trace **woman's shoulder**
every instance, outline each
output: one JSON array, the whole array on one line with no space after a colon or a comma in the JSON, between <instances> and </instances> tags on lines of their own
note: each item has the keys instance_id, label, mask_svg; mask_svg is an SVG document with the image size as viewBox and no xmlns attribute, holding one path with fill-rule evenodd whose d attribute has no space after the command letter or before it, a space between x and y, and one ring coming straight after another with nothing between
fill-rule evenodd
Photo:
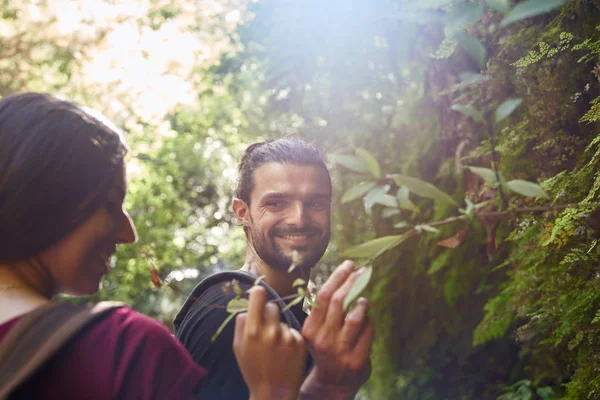
<instances>
[{"instance_id":1,"label":"woman's shoulder","mask_svg":"<svg viewBox=\"0 0 600 400\"><path fill-rule=\"evenodd\" d=\"M114 330L117 334L126 336L131 335L138 336L143 334L155 336L158 338L169 338L170 334L168 329L162 324L153 319L134 310L127 306L123 306L115 308L107 313L108 314L97 323L99 330L110 331Z\"/></svg>"},{"instance_id":2,"label":"woman's shoulder","mask_svg":"<svg viewBox=\"0 0 600 400\"><path fill-rule=\"evenodd\" d=\"M94 349L94 352L107 351L115 357L125 361L138 362L142 359L145 364L153 358L164 357L166 352L172 360L178 360L182 366L193 363L188 353L178 340L172 335L165 325L128 307L124 306L114 309L94 325L82 332L78 340L80 346L88 346Z\"/></svg>"}]
</instances>

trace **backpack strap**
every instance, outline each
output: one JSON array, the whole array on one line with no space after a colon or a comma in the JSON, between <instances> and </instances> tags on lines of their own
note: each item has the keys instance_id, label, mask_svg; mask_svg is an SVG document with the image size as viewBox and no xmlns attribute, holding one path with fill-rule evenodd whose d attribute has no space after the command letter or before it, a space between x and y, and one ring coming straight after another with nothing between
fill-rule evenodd
<instances>
[{"instance_id":1,"label":"backpack strap","mask_svg":"<svg viewBox=\"0 0 600 400\"><path fill-rule=\"evenodd\" d=\"M183 306L177 315L174 321L174 327L176 332L183 321L189 310L192 306L201 296L204 291L213 286L218 285L235 280L251 285L253 285L257 278L255 275L245 271L236 270L234 271L227 271L216 273L206 278L197 285L187 298ZM284 309L287 304L281 298L274 289L262 280L258 283L267 290L268 298L274 299L280 310ZM296 318L290 310L286 310L282 315L287 325L297 330L301 330L301 326Z\"/></svg>"},{"instance_id":2,"label":"backpack strap","mask_svg":"<svg viewBox=\"0 0 600 400\"><path fill-rule=\"evenodd\" d=\"M116 302L102 302L92 307L72 304L48 303L24 315L9 331L0 343L0 400L6 399L9 395L29 378L77 334L85 327L97 320L108 312L124 305Z\"/></svg>"}]
</instances>

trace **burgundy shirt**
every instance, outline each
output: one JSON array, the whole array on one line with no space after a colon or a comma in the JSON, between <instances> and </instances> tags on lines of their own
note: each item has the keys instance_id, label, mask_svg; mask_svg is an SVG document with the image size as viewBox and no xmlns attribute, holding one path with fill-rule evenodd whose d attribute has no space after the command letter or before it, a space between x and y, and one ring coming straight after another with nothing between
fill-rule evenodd
<instances>
[{"instance_id":1,"label":"burgundy shirt","mask_svg":"<svg viewBox=\"0 0 600 400\"><path fill-rule=\"evenodd\" d=\"M128 308L120 308L113 311L72 340L29 380L11 399L138 399L185 400L195 398L195 394L207 373L193 361L185 349L170 333L163 325ZM0 341L17 322L20 317L0 325Z\"/></svg>"}]
</instances>

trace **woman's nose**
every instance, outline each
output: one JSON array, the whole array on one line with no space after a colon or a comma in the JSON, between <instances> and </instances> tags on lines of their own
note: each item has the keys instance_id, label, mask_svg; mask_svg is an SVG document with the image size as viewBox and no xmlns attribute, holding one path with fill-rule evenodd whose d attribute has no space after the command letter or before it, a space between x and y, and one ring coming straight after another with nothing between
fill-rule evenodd
<instances>
[{"instance_id":1,"label":"woman's nose","mask_svg":"<svg viewBox=\"0 0 600 400\"><path fill-rule=\"evenodd\" d=\"M123 210L119 227L117 235L117 239L118 243L129 244L134 244L137 240L137 233L133 222L127 211Z\"/></svg>"}]
</instances>

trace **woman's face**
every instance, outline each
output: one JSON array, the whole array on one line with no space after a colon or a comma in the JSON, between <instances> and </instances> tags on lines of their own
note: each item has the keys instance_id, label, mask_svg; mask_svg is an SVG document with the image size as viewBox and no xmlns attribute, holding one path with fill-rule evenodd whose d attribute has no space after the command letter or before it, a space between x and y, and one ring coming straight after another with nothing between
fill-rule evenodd
<instances>
[{"instance_id":1,"label":"woman's face","mask_svg":"<svg viewBox=\"0 0 600 400\"><path fill-rule=\"evenodd\" d=\"M53 280L55 293L67 293L75 295L90 295L95 293L100 289L102 276L108 273L110 259L116 250L116 245L122 243L135 243L137 236L134 225L123 205L127 187L125 173L125 167L122 162L109 190L105 205L99 208L76 228L61 240L41 253L39 257L42 264L49 270Z\"/></svg>"}]
</instances>

